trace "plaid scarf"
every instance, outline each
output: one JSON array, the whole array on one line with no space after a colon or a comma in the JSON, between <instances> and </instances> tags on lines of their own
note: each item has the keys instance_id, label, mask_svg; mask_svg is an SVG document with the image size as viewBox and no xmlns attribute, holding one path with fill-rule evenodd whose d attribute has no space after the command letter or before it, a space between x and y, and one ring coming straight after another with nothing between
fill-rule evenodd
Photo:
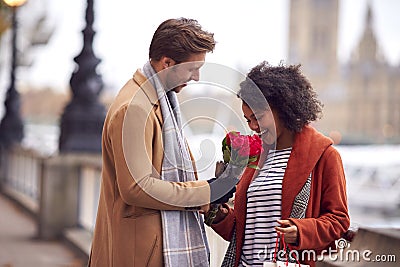
<instances>
[{"instance_id":1,"label":"plaid scarf","mask_svg":"<svg viewBox=\"0 0 400 267\"><path fill-rule=\"evenodd\" d=\"M198 211L162 211L161 212L163 231L163 248L164 262L165 266L170 267L184 266L187 267L209 267L209 251L207 239L205 232L203 220ZM163 130L164 158L162 164L161 179L165 181L174 182L183 182L195 180L194 170L189 151L181 130L182 125L180 111L177 99L176 93L168 88L164 89L149 61L143 66L143 71L145 75L150 81L156 90L164 121Z\"/></svg>"}]
</instances>

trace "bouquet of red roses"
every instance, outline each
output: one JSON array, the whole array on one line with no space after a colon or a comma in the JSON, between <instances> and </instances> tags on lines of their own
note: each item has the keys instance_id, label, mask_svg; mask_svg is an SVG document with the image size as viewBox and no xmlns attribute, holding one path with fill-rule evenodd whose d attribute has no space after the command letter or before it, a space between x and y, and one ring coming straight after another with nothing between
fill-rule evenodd
<instances>
[{"instance_id":1,"label":"bouquet of red roses","mask_svg":"<svg viewBox=\"0 0 400 267\"><path fill-rule=\"evenodd\" d=\"M222 142L222 146L223 158L224 163L220 162L217 163L216 175L217 179L225 170L228 164L235 167L235 169L241 170L246 167L256 169L258 168L257 163L258 158L263 151L262 145L262 141L258 135L248 136L250 135L241 135L240 132L230 131L225 137ZM220 204L211 204L210 210L205 217L205 224L210 226L215 218L219 208ZM227 179L222 177L218 179ZM222 164L222 169L220 164Z\"/></svg>"},{"instance_id":2,"label":"bouquet of red roses","mask_svg":"<svg viewBox=\"0 0 400 267\"><path fill-rule=\"evenodd\" d=\"M256 162L259 156L263 150L262 146L262 142L259 136L255 134L251 136L249 135L241 135L240 132L232 131L225 136L222 142L222 146L223 158L224 162L227 163L239 166L248 167L256 169L257 167Z\"/></svg>"}]
</instances>

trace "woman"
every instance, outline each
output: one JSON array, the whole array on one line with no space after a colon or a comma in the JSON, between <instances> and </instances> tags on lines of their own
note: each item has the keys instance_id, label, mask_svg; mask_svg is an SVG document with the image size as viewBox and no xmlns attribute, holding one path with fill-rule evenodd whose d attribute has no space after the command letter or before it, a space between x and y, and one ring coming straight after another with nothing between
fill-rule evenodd
<instances>
[{"instance_id":1,"label":"woman","mask_svg":"<svg viewBox=\"0 0 400 267\"><path fill-rule=\"evenodd\" d=\"M308 80L301 73L300 66L272 66L264 61L250 71L245 81L241 83L238 95L242 100L242 110L250 129L260 134L266 149L259 159L259 171L247 167L237 187L233 209L225 205L220 208L212 225L213 229L226 240L230 241L235 233L235 266L263 266L263 262L273 260L276 239L278 234L284 234L284 240L299 256L300 262L314 266L316 257L322 250L326 249L345 233L350 224L347 205L345 178L341 159L331 140L314 129L310 124L321 116L322 105ZM311 250L316 253L301 253L302 250ZM259 89L264 99L257 96Z\"/></svg>"}]
</instances>

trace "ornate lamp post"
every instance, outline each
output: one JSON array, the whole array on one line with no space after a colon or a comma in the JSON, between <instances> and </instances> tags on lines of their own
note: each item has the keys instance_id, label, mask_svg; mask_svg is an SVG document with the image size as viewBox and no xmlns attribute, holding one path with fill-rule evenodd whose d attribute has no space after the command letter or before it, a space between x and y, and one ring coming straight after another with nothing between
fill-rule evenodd
<instances>
[{"instance_id":1,"label":"ornate lamp post","mask_svg":"<svg viewBox=\"0 0 400 267\"><path fill-rule=\"evenodd\" d=\"M92 152L96 153L101 152L101 134L106 111L103 105L99 102L98 97L103 87L103 82L101 76L96 72L96 68L100 61L94 54L92 46L93 44L93 38L95 33L92 27L94 19L93 0L87 0L86 19L86 26L83 31L84 42L82 52L73 60L78 64L71 77L70 82L71 88L73 95L72 99L65 109L61 119L61 131L59 141L59 149L61 153L68 152Z\"/></svg>"},{"instance_id":2,"label":"ornate lamp post","mask_svg":"<svg viewBox=\"0 0 400 267\"><path fill-rule=\"evenodd\" d=\"M6 147L10 146L17 143L20 143L24 135L23 130L23 123L20 114L20 99L19 94L15 88L15 74L17 58L17 29L18 25L17 20L17 8L22 5L27 1L25 0L3 0L6 4L12 8L12 55L11 68L10 85L7 92L5 103L5 114L0 124L0 143Z\"/></svg>"}]
</instances>

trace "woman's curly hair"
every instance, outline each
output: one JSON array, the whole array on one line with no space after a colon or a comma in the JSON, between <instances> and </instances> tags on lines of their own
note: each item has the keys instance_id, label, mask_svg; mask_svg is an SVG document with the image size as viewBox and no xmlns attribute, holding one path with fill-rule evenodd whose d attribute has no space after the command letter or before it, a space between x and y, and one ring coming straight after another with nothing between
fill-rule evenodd
<instances>
[{"instance_id":1,"label":"woman's curly hair","mask_svg":"<svg viewBox=\"0 0 400 267\"><path fill-rule=\"evenodd\" d=\"M278 112L279 118L287 129L296 132L300 132L303 127L311 122L321 118L323 104L317 99L317 95L307 78L301 73L300 69L301 65L292 65L286 66L282 63L278 66L271 66L268 62L264 61L251 69L246 78L240 85L240 89L238 93L238 97L253 110L265 110L271 108ZM260 94L255 90L260 90L265 99L261 99Z\"/></svg>"}]
</instances>

